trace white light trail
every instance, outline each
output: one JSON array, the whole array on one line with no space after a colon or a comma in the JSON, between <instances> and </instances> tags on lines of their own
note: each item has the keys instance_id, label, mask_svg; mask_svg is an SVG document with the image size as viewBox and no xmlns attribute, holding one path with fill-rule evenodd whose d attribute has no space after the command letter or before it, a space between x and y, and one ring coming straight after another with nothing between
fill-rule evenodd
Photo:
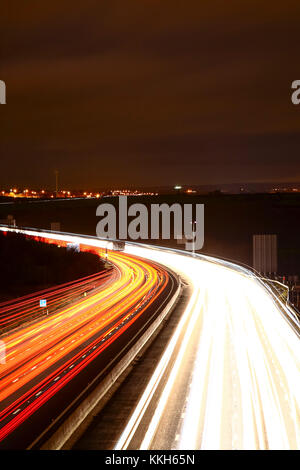
<instances>
[{"instance_id":1,"label":"white light trail","mask_svg":"<svg viewBox=\"0 0 300 470\"><path fill-rule=\"evenodd\" d=\"M184 449L300 449L300 373L300 346L299 339L266 289L253 277L198 259L192 259L173 253L168 253L136 247L128 246L125 251L162 263L187 278L193 287L192 298L167 349L173 344L173 353L167 356L173 365L161 384L161 392L156 398L155 412L148 420L147 429L139 439L141 449L169 448ZM195 359L190 371L191 381L186 386L186 401L176 435L170 445L166 423L169 405L176 395L175 390L182 385L184 375L182 367L185 358L190 357L196 350ZM148 386L117 444L116 449L130 448L130 440L139 432L138 425L147 412L147 405L153 398L154 392L150 396ZM157 382L164 374L158 374L164 360L164 370L167 371L166 357L163 357L150 381L155 380L156 390L160 386ZM196 339L190 340L196 324L199 329ZM175 348L179 335L185 334L179 347ZM141 416L140 410L142 401L144 405Z\"/></svg>"},{"instance_id":2,"label":"white light trail","mask_svg":"<svg viewBox=\"0 0 300 470\"><path fill-rule=\"evenodd\" d=\"M300 449L300 346L299 337L284 317L284 312L292 317L288 308L275 302L270 292L252 276L224 265L182 255L177 253L128 244L125 249L126 253L152 260L167 266L187 280L191 287L191 296L187 306L169 343L117 444L116 449L133 448L131 442L140 442L139 448L213 449ZM174 406L178 408L178 420L176 430L168 425ZM66 235L64 239L78 243L87 243L87 238ZM89 239L88 243L100 247L108 246L106 241ZM63 235L44 233L45 237L63 239ZM43 235L37 231L37 237Z\"/></svg>"}]
</instances>

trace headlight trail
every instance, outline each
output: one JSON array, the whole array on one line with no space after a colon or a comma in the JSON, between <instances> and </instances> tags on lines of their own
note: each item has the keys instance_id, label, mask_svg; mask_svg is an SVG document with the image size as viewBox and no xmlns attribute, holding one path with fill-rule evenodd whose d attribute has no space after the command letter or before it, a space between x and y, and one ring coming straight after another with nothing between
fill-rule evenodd
<instances>
[{"instance_id":1,"label":"headlight trail","mask_svg":"<svg viewBox=\"0 0 300 470\"><path fill-rule=\"evenodd\" d=\"M112 252L109 256L116 269L94 295L52 314L49 318L39 318L31 325L6 333L7 358L6 374L2 368L0 395L2 410L0 414L0 440L7 437L54 396L120 337L141 316L166 288L168 273L161 266L176 272L189 283L191 292L188 304L155 370L122 432L115 449L300 449L300 350L299 337L287 320L285 307L274 300L267 288L253 276L242 270L235 270L214 259L191 257L175 252L128 244L122 254ZM86 249L104 249L107 241L89 240L73 235L72 242L86 243ZM60 243L69 242L70 237L58 234L50 237Z\"/></svg>"},{"instance_id":2,"label":"headlight trail","mask_svg":"<svg viewBox=\"0 0 300 470\"><path fill-rule=\"evenodd\" d=\"M161 252L140 247L128 246L126 252L156 260L179 273L192 285L192 296L185 312L173 336L116 445L115 449L292 449L300 449L300 347L299 338L284 317L280 308L264 287L254 278L216 264L174 253Z\"/></svg>"}]
</instances>

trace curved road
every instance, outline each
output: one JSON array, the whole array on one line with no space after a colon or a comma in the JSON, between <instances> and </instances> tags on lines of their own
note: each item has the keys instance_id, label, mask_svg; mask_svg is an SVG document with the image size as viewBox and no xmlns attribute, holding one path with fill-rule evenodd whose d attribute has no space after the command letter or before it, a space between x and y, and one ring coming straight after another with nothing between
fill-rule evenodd
<instances>
[{"instance_id":1,"label":"curved road","mask_svg":"<svg viewBox=\"0 0 300 470\"><path fill-rule=\"evenodd\" d=\"M168 272L153 262L146 262L133 256L115 252L111 252L108 259L115 266L109 276L102 275L103 280L93 292L68 306L60 308L51 315L44 316L0 336L5 345L6 363L0 366L0 447L12 446L24 447L27 438L25 424L32 428L30 431L34 437L34 426L31 419L38 411L43 411L51 398L55 396L69 384L73 387L73 379L90 365L96 364L96 360L106 352L103 368L115 353L119 351L123 335L127 343L130 331L135 331L135 324L139 328L148 317L152 306L170 286L170 277ZM20 315L21 309L26 317L32 303L38 305L39 297L28 300L20 299L20 305L14 305L13 315ZM7 322L11 322L12 316L8 307L4 306L2 310ZM50 303L61 295L61 287L49 295ZM55 406L49 407L48 419L55 416ZM19 438L14 441L11 435L15 430L19 430ZM81 249L92 249L89 245ZM96 282L101 281L101 274ZM115 345L120 345L116 350ZM53 240L47 242L58 242Z\"/></svg>"},{"instance_id":2,"label":"curved road","mask_svg":"<svg viewBox=\"0 0 300 470\"><path fill-rule=\"evenodd\" d=\"M174 253L168 253L128 246L126 252L156 260L180 273L193 288L191 298L176 330L116 445L115 449L180 449L184 450L207 449L300 449L300 346L299 337L287 321L282 308L278 307L271 295L254 277L211 262Z\"/></svg>"},{"instance_id":3,"label":"curved road","mask_svg":"<svg viewBox=\"0 0 300 470\"><path fill-rule=\"evenodd\" d=\"M57 324L70 330L77 346L84 344L80 338L81 331L89 338L89 321L102 332L100 336L75 355L43 382L40 389L35 389L20 402L15 402L0 414L2 439L39 403L67 381L72 374L92 358L94 344L97 351L119 334L117 327L126 328L126 322L134 321L135 308L150 295L157 295L165 283L167 274L159 271L159 265L163 265L179 274L191 287L191 297L174 333L153 373L145 390L140 391L138 403L129 420L121 431L115 449L300 449L300 349L299 336L288 320L288 312L253 275L209 259L188 257L178 253L128 244L124 254L113 253L113 260L120 270L120 276L108 290L108 296L99 295L105 306L104 318L90 317L85 307L93 311L98 301L84 306L83 311L75 310L70 317L67 311L58 319L53 318L54 345L48 329L52 323L40 324L44 330L34 332L41 341L46 337L55 353L66 355L57 346L74 349L64 331L57 328ZM1 394L4 401L19 387L12 380L23 380L21 372L30 377L36 373L32 368L37 364L43 369L49 356L49 352L41 351L30 364L13 371ZM117 298L121 305L115 313L118 324L111 327L104 333L103 324L106 320L106 308L114 309L116 286L119 286ZM21 362L25 357L27 346L21 348ZM89 243L102 247L104 242L95 240ZM12 338L10 346L18 349L16 339ZM131 303L122 296L127 292ZM81 243L85 238L76 239Z\"/></svg>"}]
</instances>

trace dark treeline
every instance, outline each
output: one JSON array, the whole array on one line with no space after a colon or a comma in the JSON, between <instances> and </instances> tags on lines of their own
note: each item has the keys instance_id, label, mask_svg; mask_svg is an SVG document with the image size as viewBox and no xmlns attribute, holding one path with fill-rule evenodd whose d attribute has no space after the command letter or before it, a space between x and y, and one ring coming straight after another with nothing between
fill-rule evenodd
<instances>
[{"instance_id":1,"label":"dark treeline","mask_svg":"<svg viewBox=\"0 0 300 470\"><path fill-rule=\"evenodd\" d=\"M104 269L104 264L96 254L85 252L75 252L74 250L33 240L17 234L0 232L0 301L23 295L52 286L81 278L100 271Z\"/></svg>"}]
</instances>

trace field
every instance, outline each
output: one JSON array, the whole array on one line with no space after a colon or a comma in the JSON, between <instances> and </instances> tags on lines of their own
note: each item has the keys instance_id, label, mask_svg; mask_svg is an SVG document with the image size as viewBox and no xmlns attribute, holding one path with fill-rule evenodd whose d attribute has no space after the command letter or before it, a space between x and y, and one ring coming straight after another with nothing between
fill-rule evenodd
<instances>
[{"instance_id":1,"label":"field","mask_svg":"<svg viewBox=\"0 0 300 470\"><path fill-rule=\"evenodd\" d=\"M179 194L166 196L128 197L128 204L140 202L148 205L152 203L203 203L205 207L205 239L203 248L200 252L225 258L252 265L252 238L253 234L265 233L278 235L278 249L279 273L283 275L300 275L300 194L245 194L237 195L215 194L196 196ZM8 215L13 215L18 225L22 226L49 229L51 222L60 222L62 231L93 235L96 235L96 225L99 220L96 216L96 207L103 202L118 205L118 198L106 198L100 199L86 199L47 201L19 201L11 203L0 204L0 218L4 219ZM178 245L176 240L167 240L147 241L153 243L182 248L182 245Z\"/></svg>"}]
</instances>

